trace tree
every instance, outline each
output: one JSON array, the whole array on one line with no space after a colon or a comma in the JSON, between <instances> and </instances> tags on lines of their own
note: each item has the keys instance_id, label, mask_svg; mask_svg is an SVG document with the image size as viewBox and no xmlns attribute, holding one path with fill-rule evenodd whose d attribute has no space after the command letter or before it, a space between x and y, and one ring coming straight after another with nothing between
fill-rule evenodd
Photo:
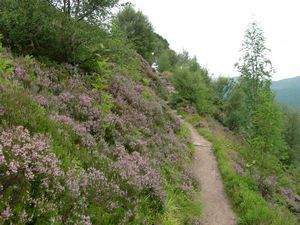
<instances>
[{"instance_id":1,"label":"tree","mask_svg":"<svg viewBox=\"0 0 300 225\"><path fill-rule=\"evenodd\" d=\"M76 21L74 18L67 16L48 2L39 0L0 0L0 31L3 35L3 44L10 47L13 51L23 54L28 54L36 56L44 56L59 62L66 62L85 66L91 62L99 60L99 51L103 55L104 50L103 43L107 42L112 38L107 30L91 24L86 21Z\"/></svg>"},{"instance_id":2,"label":"tree","mask_svg":"<svg viewBox=\"0 0 300 225\"><path fill-rule=\"evenodd\" d=\"M154 32L154 54L153 54L155 58L153 59L156 60L163 52L167 51L170 51L169 44L167 40L160 35Z\"/></svg>"},{"instance_id":3,"label":"tree","mask_svg":"<svg viewBox=\"0 0 300 225\"><path fill-rule=\"evenodd\" d=\"M248 157L258 170L257 177L257 181L258 187L263 196L269 195L269 184L267 183L265 178L273 175L279 172L283 165L289 163L289 157L287 153L287 147L282 135L283 125L283 120L281 112L278 105L274 101L274 95L271 90L267 91L261 89L258 94L258 103L252 119L253 119L252 124L253 124L250 136L247 140L250 146L250 151L248 151Z\"/></svg>"},{"instance_id":4,"label":"tree","mask_svg":"<svg viewBox=\"0 0 300 225\"><path fill-rule=\"evenodd\" d=\"M247 114L247 110L245 102L246 95L241 86L240 82L238 82L233 84L230 90L228 90L227 94L224 100L224 104L223 108L224 114L224 124L232 130L242 133L244 132L243 129L246 125L248 122L245 116Z\"/></svg>"},{"instance_id":5,"label":"tree","mask_svg":"<svg viewBox=\"0 0 300 225\"><path fill-rule=\"evenodd\" d=\"M159 56L157 62L159 67L159 71L162 72L169 70L170 72L170 70L172 66L171 67L171 62L169 52L170 51L166 50L162 52Z\"/></svg>"},{"instance_id":6,"label":"tree","mask_svg":"<svg viewBox=\"0 0 300 225\"><path fill-rule=\"evenodd\" d=\"M284 106L283 110L284 120L284 124L283 135L288 147L288 153L290 157L290 163L299 164L300 166L300 113L297 111L293 109Z\"/></svg>"},{"instance_id":7,"label":"tree","mask_svg":"<svg viewBox=\"0 0 300 225\"><path fill-rule=\"evenodd\" d=\"M140 11L136 11L131 5L126 5L123 10L118 13L115 20L116 28L122 30L127 39L131 41L135 48L138 53L150 62L155 48L155 36L153 27L146 16Z\"/></svg>"},{"instance_id":8,"label":"tree","mask_svg":"<svg viewBox=\"0 0 300 225\"><path fill-rule=\"evenodd\" d=\"M48 2L65 13L71 17L75 18L77 21L81 21L85 20L91 24L96 24L98 25L105 21L105 17L109 14L111 9L120 1L118 0L48 0Z\"/></svg>"},{"instance_id":9,"label":"tree","mask_svg":"<svg viewBox=\"0 0 300 225\"><path fill-rule=\"evenodd\" d=\"M203 77L202 70L194 71L190 71L189 68L178 68L175 72L172 80L174 85L177 92L173 97L176 104L182 102L186 102L195 106L199 113L205 113L210 112L211 108L210 90L208 85Z\"/></svg>"},{"instance_id":10,"label":"tree","mask_svg":"<svg viewBox=\"0 0 300 225\"><path fill-rule=\"evenodd\" d=\"M246 132L246 138L250 146L251 151L248 152L248 159L255 163L259 173L258 185L263 195L264 193L264 178L272 173L286 158L285 145L282 134L282 115L277 104L274 99L274 95L271 90L271 78L274 71L271 62L267 57L268 50L265 46L265 39L262 28L255 22L251 22L246 31L242 49L242 56L236 66L241 74L241 79L240 84L244 93L243 104L240 109L245 105L246 110L242 110L245 119L245 123L243 126Z\"/></svg>"},{"instance_id":11,"label":"tree","mask_svg":"<svg viewBox=\"0 0 300 225\"><path fill-rule=\"evenodd\" d=\"M241 50L241 56L238 63L236 63L236 67L240 73L242 78L242 86L245 93L247 97L246 103L249 113L248 115L251 116L255 110L259 91L260 88L266 87L274 71L271 61L266 57L270 50L265 46L265 39L264 34L262 29L256 21L249 24L245 34L244 39Z\"/></svg>"}]
</instances>

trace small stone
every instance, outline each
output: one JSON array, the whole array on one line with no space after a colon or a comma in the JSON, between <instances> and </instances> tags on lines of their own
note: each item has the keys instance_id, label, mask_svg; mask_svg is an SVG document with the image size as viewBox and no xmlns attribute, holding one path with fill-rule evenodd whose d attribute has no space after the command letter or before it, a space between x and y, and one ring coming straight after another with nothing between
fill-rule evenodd
<instances>
[{"instance_id":1,"label":"small stone","mask_svg":"<svg viewBox=\"0 0 300 225\"><path fill-rule=\"evenodd\" d=\"M205 124L203 121L199 121L198 124L197 122L195 126L198 128L207 128L206 122Z\"/></svg>"}]
</instances>

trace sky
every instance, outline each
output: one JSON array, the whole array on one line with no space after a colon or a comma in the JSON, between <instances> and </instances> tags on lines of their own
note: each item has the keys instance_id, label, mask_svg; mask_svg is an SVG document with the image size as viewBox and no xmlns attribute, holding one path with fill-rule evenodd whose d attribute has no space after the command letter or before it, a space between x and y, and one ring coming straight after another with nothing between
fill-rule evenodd
<instances>
[{"instance_id":1,"label":"sky","mask_svg":"<svg viewBox=\"0 0 300 225\"><path fill-rule=\"evenodd\" d=\"M216 77L220 75L229 76L237 76L238 73L234 67L240 56L239 52L247 25L254 19L260 23L265 33L266 41L266 45L271 51L269 56L276 71L272 79L276 80L300 76L300 0L192 0L187 0L183 1L173 0L128 0L132 3L147 16L154 27L155 31L168 40L171 48L178 52L182 52L183 49L187 50L191 56L196 56L200 64L205 67Z\"/></svg>"}]
</instances>

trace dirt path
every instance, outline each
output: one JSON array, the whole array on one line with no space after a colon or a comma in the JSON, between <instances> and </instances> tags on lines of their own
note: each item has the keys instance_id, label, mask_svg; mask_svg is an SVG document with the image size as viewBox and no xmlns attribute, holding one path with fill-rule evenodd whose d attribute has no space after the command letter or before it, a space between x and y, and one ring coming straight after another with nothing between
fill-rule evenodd
<instances>
[{"instance_id":1,"label":"dirt path","mask_svg":"<svg viewBox=\"0 0 300 225\"><path fill-rule=\"evenodd\" d=\"M191 131L192 138L195 146L195 158L193 164L193 171L195 175L201 186L201 196L200 196L204 209L203 214L202 225L237 225L236 221L235 216L232 210L229 202L224 191L223 185L218 168L217 164L216 159L213 153L210 142L209 142L201 136L199 134L193 126L187 123L186 124Z\"/></svg>"}]
</instances>

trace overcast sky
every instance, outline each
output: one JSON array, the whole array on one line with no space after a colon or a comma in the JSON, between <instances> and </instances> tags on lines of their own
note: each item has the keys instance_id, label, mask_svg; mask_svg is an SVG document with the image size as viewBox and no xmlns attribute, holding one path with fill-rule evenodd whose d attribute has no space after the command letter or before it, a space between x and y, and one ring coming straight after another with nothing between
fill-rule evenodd
<instances>
[{"instance_id":1,"label":"overcast sky","mask_svg":"<svg viewBox=\"0 0 300 225\"><path fill-rule=\"evenodd\" d=\"M209 71L217 76L220 74L235 76L238 74L234 67L239 57L239 51L247 25L253 17L260 22L265 32L266 40L266 46L271 49L270 59L272 60L274 66L277 71L273 78L275 80L298 76L300 75L300 0L196 0L127 0L134 4L139 9L148 17L157 32L168 40L171 48L180 53L183 49L188 51L191 56L196 55L200 64L207 67Z\"/></svg>"}]
</instances>

